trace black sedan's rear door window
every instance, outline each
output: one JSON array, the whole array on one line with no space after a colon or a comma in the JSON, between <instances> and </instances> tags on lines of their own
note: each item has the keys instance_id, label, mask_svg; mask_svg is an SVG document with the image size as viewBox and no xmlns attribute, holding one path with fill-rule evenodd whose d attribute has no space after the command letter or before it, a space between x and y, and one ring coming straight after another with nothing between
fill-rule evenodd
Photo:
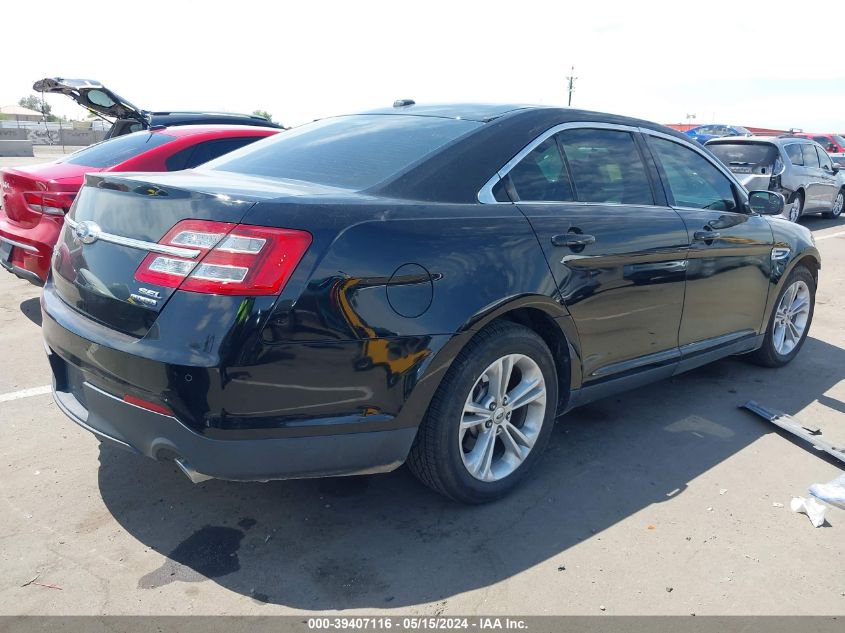
<instances>
[{"instance_id":1,"label":"black sedan's rear door window","mask_svg":"<svg viewBox=\"0 0 845 633\"><path fill-rule=\"evenodd\" d=\"M514 189L520 201L570 201L574 200L573 192L568 172L556 141L553 137L543 142L535 148L508 173Z\"/></svg>"},{"instance_id":2,"label":"black sedan's rear door window","mask_svg":"<svg viewBox=\"0 0 845 633\"><path fill-rule=\"evenodd\" d=\"M599 129L574 129L561 132L558 138L569 165L577 199L583 202L641 205L654 205L654 197L643 160L632 135L626 131Z\"/></svg>"}]
</instances>

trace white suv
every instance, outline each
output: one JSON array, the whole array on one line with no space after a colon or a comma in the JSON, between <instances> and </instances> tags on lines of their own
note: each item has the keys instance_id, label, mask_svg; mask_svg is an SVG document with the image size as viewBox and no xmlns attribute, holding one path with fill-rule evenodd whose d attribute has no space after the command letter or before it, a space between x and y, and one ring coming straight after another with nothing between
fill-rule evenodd
<instances>
[{"instance_id":1,"label":"white suv","mask_svg":"<svg viewBox=\"0 0 845 633\"><path fill-rule=\"evenodd\" d=\"M838 218L845 206L845 173L841 173L822 146L809 139L789 135L778 137L726 137L708 141L705 146L721 160L748 190L761 190L766 189L783 194L787 201L783 216L795 223L802 215L819 213L828 218Z\"/></svg>"}]
</instances>

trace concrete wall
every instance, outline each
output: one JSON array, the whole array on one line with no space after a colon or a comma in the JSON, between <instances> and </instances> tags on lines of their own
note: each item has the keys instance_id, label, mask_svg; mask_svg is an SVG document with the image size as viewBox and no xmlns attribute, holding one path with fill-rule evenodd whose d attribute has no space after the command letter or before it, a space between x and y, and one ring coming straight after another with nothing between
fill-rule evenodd
<instances>
[{"instance_id":1,"label":"concrete wall","mask_svg":"<svg viewBox=\"0 0 845 633\"><path fill-rule=\"evenodd\" d=\"M27 140L28 136L27 135L29 130L25 128L0 128L0 141L9 140Z\"/></svg>"},{"instance_id":2,"label":"concrete wall","mask_svg":"<svg viewBox=\"0 0 845 633\"><path fill-rule=\"evenodd\" d=\"M51 124L48 128L42 125L30 127L0 127L0 140L29 140L34 145L52 145L85 146L102 141L105 137L107 131L96 129L73 129L69 126L60 128Z\"/></svg>"},{"instance_id":3,"label":"concrete wall","mask_svg":"<svg viewBox=\"0 0 845 633\"><path fill-rule=\"evenodd\" d=\"M27 140L8 140L0 139L0 156L5 157L33 157L33 145L31 141Z\"/></svg>"},{"instance_id":4,"label":"concrete wall","mask_svg":"<svg viewBox=\"0 0 845 633\"><path fill-rule=\"evenodd\" d=\"M85 130L61 129L59 136L59 144L63 145L80 146L85 146L102 141L105 137L106 132L101 131Z\"/></svg>"}]
</instances>

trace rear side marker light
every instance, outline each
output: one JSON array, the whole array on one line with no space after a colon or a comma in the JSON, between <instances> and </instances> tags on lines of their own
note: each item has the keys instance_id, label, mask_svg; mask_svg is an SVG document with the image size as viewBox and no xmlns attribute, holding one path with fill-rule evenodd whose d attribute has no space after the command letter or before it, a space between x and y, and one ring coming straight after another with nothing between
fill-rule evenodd
<instances>
[{"instance_id":1,"label":"rear side marker light","mask_svg":"<svg viewBox=\"0 0 845 633\"><path fill-rule=\"evenodd\" d=\"M144 399L127 394L122 398L125 402L134 406L159 414L169 416L174 416L173 412L168 407L164 405L148 401Z\"/></svg>"},{"instance_id":2,"label":"rear side marker light","mask_svg":"<svg viewBox=\"0 0 845 633\"><path fill-rule=\"evenodd\" d=\"M27 192L23 192L23 196L27 206L32 210L36 212L51 215L64 216L70 208L76 195L72 193Z\"/></svg>"},{"instance_id":3,"label":"rear side marker light","mask_svg":"<svg viewBox=\"0 0 845 633\"><path fill-rule=\"evenodd\" d=\"M175 225L158 243L165 245L193 247L201 252L195 259L148 254L134 275L137 281L199 293L255 296L277 294L289 279L311 242L311 235L304 231L197 220L183 220Z\"/></svg>"}]
</instances>

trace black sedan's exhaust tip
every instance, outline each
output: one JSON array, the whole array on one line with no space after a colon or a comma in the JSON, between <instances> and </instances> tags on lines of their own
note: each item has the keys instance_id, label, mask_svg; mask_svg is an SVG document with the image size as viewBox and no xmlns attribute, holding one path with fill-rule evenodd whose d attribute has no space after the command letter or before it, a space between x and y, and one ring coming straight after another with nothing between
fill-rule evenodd
<instances>
[{"instance_id":1,"label":"black sedan's exhaust tip","mask_svg":"<svg viewBox=\"0 0 845 633\"><path fill-rule=\"evenodd\" d=\"M175 462L182 472L189 478L192 483L198 484L215 478L197 471L183 458L179 457L174 459Z\"/></svg>"}]
</instances>

